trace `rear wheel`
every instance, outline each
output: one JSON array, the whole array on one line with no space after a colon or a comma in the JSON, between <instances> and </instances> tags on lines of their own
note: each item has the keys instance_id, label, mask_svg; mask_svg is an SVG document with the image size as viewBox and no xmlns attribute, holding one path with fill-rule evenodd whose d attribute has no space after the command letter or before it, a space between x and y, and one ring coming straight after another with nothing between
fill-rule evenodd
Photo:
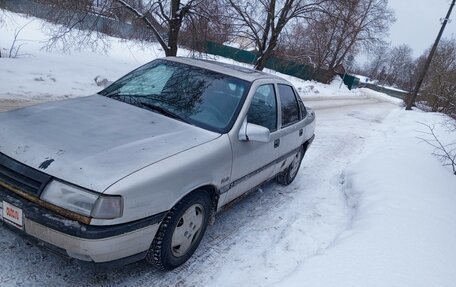
<instances>
[{"instance_id":1,"label":"rear wheel","mask_svg":"<svg viewBox=\"0 0 456 287\"><path fill-rule=\"evenodd\" d=\"M209 195L203 191L196 191L187 196L172 208L161 224L147 255L146 260L158 268L164 270L171 270L185 263L192 255L198 246L205 232L210 215L211 207L211 201Z\"/></svg>"},{"instance_id":2,"label":"rear wheel","mask_svg":"<svg viewBox=\"0 0 456 287\"><path fill-rule=\"evenodd\" d=\"M280 184L287 185L291 184L294 180L296 177L300 167L305 151L304 147L301 147L301 148L298 152L293 159L293 160L287 168L277 176L277 180Z\"/></svg>"}]
</instances>

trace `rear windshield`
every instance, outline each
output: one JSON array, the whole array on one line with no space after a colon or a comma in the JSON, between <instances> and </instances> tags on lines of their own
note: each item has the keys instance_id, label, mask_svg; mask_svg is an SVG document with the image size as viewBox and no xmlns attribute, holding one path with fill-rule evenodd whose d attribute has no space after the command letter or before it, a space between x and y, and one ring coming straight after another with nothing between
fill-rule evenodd
<instances>
[{"instance_id":1,"label":"rear windshield","mask_svg":"<svg viewBox=\"0 0 456 287\"><path fill-rule=\"evenodd\" d=\"M197 67L165 60L155 60L128 74L99 93L104 96L172 117L177 119L215 132L224 133L230 130L241 107L250 86L249 82L223 74Z\"/></svg>"}]
</instances>

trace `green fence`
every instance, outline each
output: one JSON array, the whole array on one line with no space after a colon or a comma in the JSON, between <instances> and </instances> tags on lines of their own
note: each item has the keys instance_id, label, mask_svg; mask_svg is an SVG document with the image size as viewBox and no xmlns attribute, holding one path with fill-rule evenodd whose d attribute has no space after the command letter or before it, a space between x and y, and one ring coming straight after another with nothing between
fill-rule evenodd
<instances>
[{"instance_id":1,"label":"green fence","mask_svg":"<svg viewBox=\"0 0 456 287\"><path fill-rule=\"evenodd\" d=\"M344 76L343 74L339 74L341 78L343 78L344 83L350 90L358 87L360 83L360 79L354 76L349 75L347 74Z\"/></svg>"},{"instance_id":2,"label":"green fence","mask_svg":"<svg viewBox=\"0 0 456 287\"><path fill-rule=\"evenodd\" d=\"M294 62L276 57L271 57L266 63L265 67L281 73L289 75L306 80L314 80L325 83L329 83L336 74L332 71L320 69L317 69L311 66ZM257 55L253 52L243 50L223 45L209 41L204 44L206 53L220 56L232 59L236 61L249 64L253 64L255 62ZM344 82L350 89L357 87L359 82L358 78L349 75L345 75Z\"/></svg>"},{"instance_id":3,"label":"green fence","mask_svg":"<svg viewBox=\"0 0 456 287\"><path fill-rule=\"evenodd\" d=\"M207 41L206 44L206 53L220 56L232 59L236 61L249 64L253 64L254 63L256 59L256 55L253 53L249 51L239 49L232 47L227 46L216 43L215 42Z\"/></svg>"}]
</instances>

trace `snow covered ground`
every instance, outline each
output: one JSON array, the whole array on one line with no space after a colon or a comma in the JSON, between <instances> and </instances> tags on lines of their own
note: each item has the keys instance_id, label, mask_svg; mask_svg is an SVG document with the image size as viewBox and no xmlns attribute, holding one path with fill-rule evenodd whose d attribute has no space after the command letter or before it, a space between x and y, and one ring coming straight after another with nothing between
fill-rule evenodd
<instances>
[{"instance_id":1,"label":"snow covered ground","mask_svg":"<svg viewBox=\"0 0 456 287\"><path fill-rule=\"evenodd\" d=\"M335 82L328 86L288 77L300 90L306 104L316 109L317 119L316 138L305 158L295 182L287 188L271 182L218 215L215 225L209 227L201 245L189 262L172 272L159 272L140 262L103 274L95 274L90 270L78 267L33 246L0 225L0 286L34 285L47 286L252 286L455 286L456 278L456 179L449 167L444 167L432 154L433 148L418 139L426 129L420 122L436 126L436 131L445 143L456 141L455 132L449 132L438 124L450 120L441 115L416 111L404 111L396 99L367 89L349 91ZM105 54L89 52L74 52L70 54L50 53L39 50L43 36L40 30L40 21L35 19L24 30L23 39L36 39L23 47L23 52L30 55L14 59L0 59L0 109L4 110L37 102L92 94L100 89L93 80L98 75L113 80L137 66L161 55L156 46L144 52L139 46L112 39L112 49ZM0 29L0 47L7 47L11 31L31 20L8 12L10 23Z\"/></svg>"},{"instance_id":2,"label":"snow covered ground","mask_svg":"<svg viewBox=\"0 0 456 287\"><path fill-rule=\"evenodd\" d=\"M367 121L371 120L370 129L371 133L364 144L364 150L341 174L341 192L345 193L348 205L354 210L351 224L326 251L306 261L280 284L284 286L454 286L456 279L454 269L456 249L453 245L456 238L456 215L455 211L456 195L456 177L431 155L432 148L418 139L427 128L417 123L435 124L442 139L447 142L456 140L455 133L448 133L438 123L443 123L446 119L441 115L395 109L384 119L358 112L346 114Z\"/></svg>"}]
</instances>

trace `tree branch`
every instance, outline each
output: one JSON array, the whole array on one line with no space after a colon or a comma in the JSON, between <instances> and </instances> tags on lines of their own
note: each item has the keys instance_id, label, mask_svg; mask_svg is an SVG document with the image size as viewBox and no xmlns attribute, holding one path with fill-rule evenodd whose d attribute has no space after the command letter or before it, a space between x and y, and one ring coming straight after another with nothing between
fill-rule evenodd
<instances>
[{"instance_id":1,"label":"tree branch","mask_svg":"<svg viewBox=\"0 0 456 287\"><path fill-rule=\"evenodd\" d=\"M139 18L140 19L146 24L146 26L150 28L157 39L157 40L164 50L169 50L169 48L162 36L157 29L144 14L139 11L123 0L113 0L115 1L124 7Z\"/></svg>"},{"instance_id":2,"label":"tree branch","mask_svg":"<svg viewBox=\"0 0 456 287\"><path fill-rule=\"evenodd\" d=\"M456 150L454 149L448 150L448 147L456 143L452 143L448 145L444 145L438 137L435 132L435 126L431 126L427 124L419 122L422 125L428 128L430 132L421 132L423 133L432 136L432 140L422 138L418 138L435 148L434 155L439 158L444 166L452 166L453 174L456 175L456 153L451 154Z\"/></svg>"}]
</instances>

